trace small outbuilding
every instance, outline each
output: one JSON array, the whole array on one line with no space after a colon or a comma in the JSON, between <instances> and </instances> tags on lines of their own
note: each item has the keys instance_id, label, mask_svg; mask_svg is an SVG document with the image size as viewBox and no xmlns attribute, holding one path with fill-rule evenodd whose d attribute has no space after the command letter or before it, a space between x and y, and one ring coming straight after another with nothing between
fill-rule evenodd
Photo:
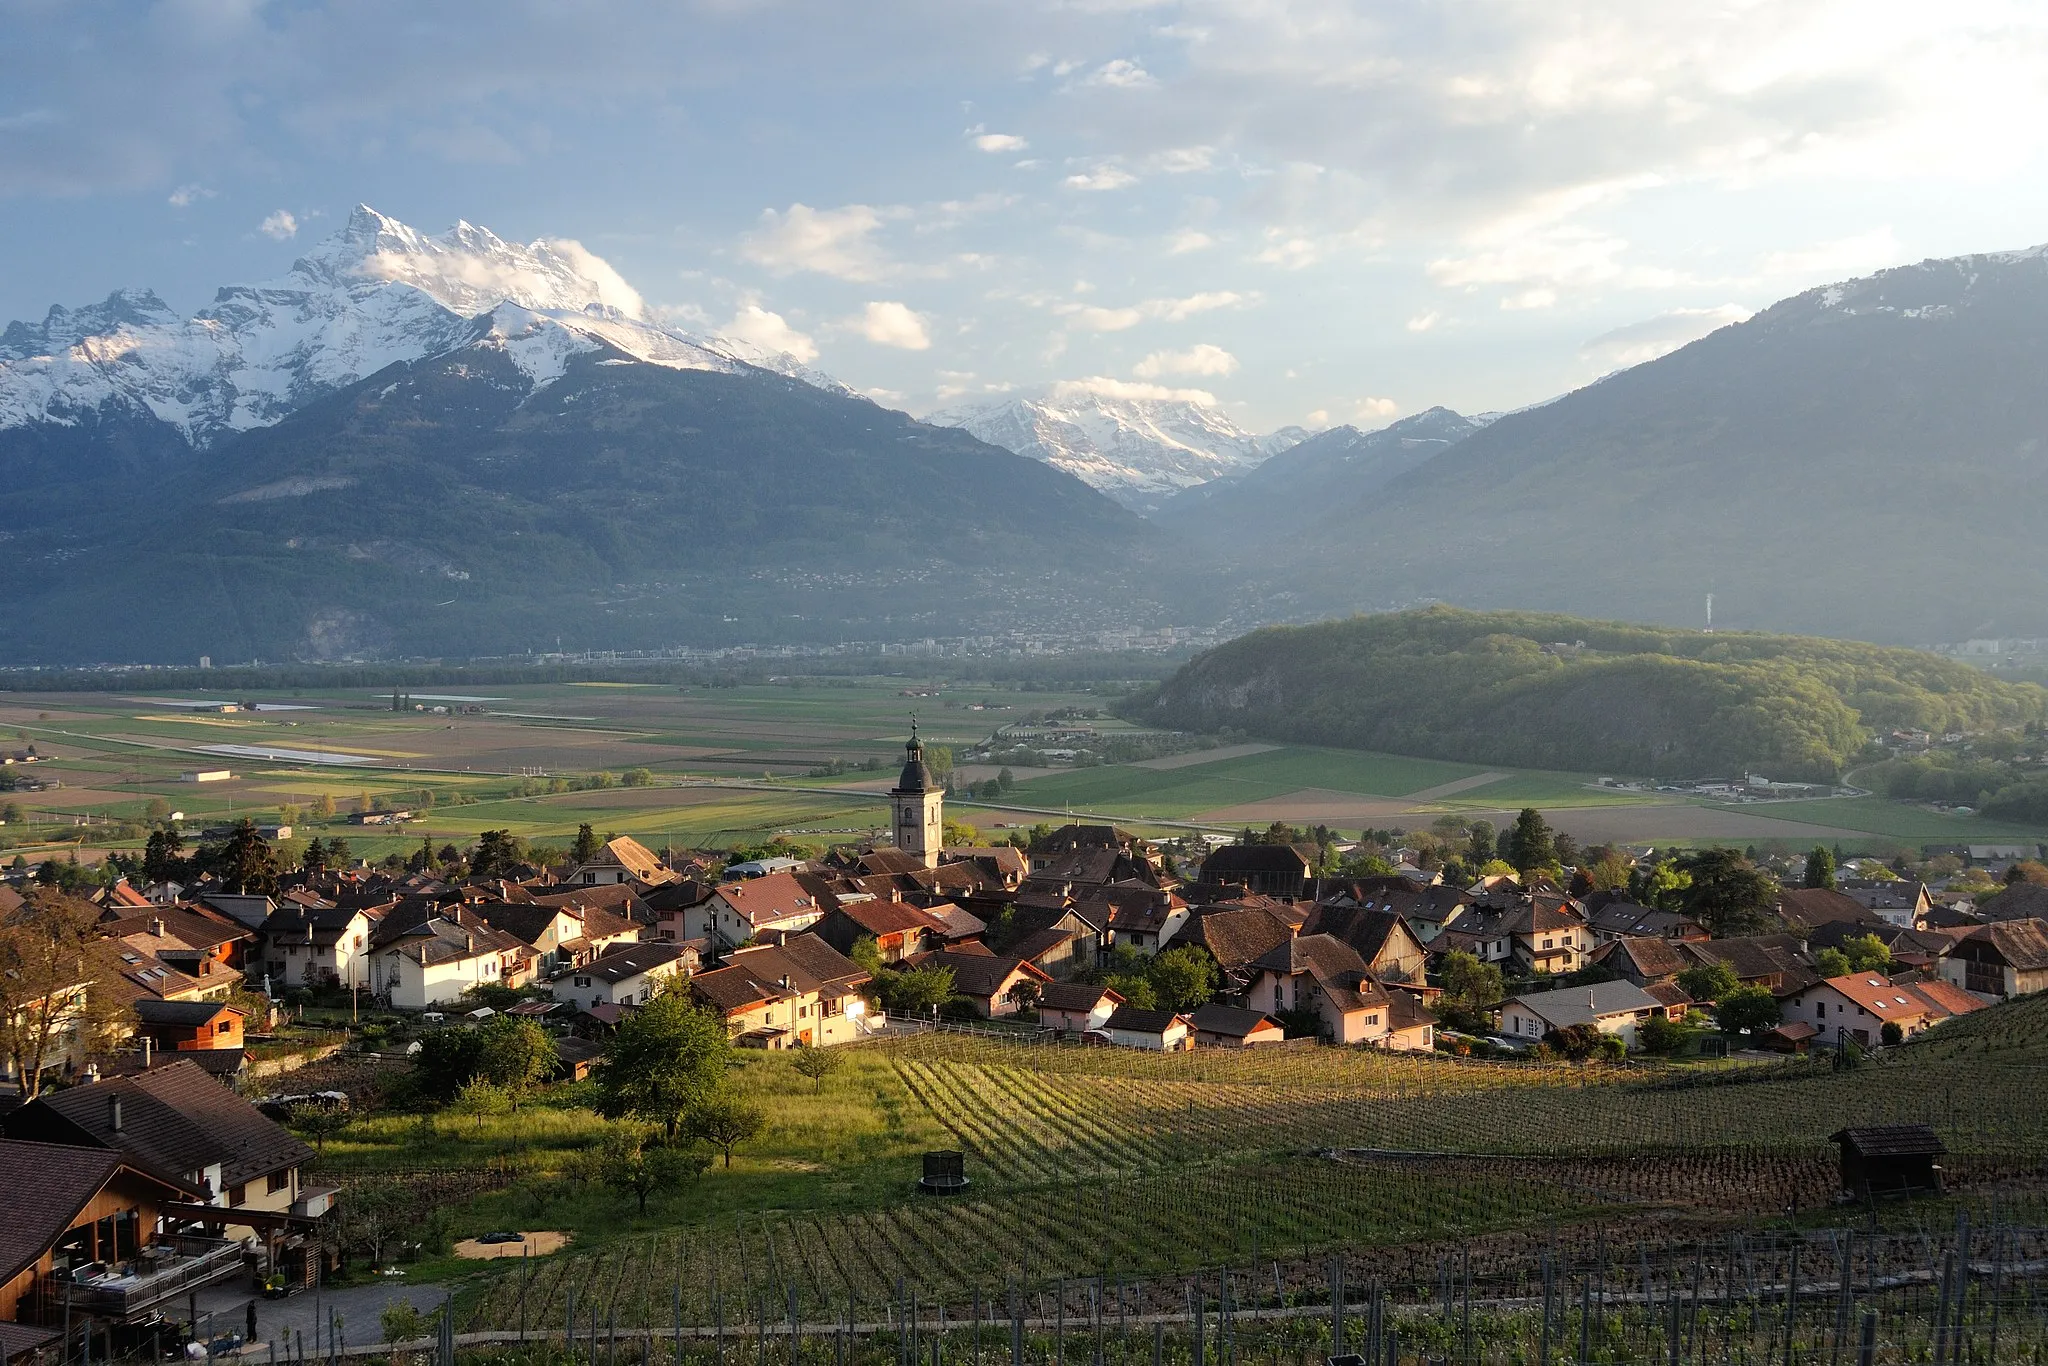
<instances>
[{"instance_id":1,"label":"small outbuilding","mask_svg":"<svg viewBox=\"0 0 2048 1366\"><path fill-rule=\"evenodd\" d=\"M1929 1124L1920 1123L1842 1128L1829 1136L1839 1146L1842 1189L1860 1199L1883 1195L1905 1195L1941 1192L1941 1169L1936 1159L1946 1154L1946 1148Z\"/></svg>"}]
</instances>

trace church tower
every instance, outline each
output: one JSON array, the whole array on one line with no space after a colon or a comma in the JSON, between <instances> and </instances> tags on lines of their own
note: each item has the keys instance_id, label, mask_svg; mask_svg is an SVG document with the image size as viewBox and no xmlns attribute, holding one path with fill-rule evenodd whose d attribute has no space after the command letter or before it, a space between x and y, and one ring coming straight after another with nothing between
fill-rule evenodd
<instances>
[{"instance_id":1,"label":"church tower","mask_svg":"<svg viewBox=\"0 0 2048 1366\"><path fill-rule=\"evenodd\" d=\"M897 785L890 793L895 844L897 848L918 858L927 869L938 866L943 839L943 790L934 781L924 762L923 748L913 716L911 734L906 746L906 760Z\"/></svg>"}]
</instances>

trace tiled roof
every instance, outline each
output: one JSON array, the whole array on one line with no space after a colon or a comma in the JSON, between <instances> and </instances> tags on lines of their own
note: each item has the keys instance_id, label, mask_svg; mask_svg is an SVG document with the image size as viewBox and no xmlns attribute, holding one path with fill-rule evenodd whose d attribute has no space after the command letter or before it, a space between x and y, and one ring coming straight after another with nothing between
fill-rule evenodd
<instances>
[{"instance_id":1,"label":"tiled roof","mask_svg":"<svg viewBox=\"0 0 2048 1366\"><path fill-rule=\"evenodd\" d=\"M1868 921L1877 919L1868 908L1842 893L1824 888L1784 888L1780 891L1779 914L1789 924L1811 929L1832 920Z\"/></svg>"},{"instance_id":2,"label":"tiled roof","mask_svg":"<svg viewBox=\"0 0 2048 1366\"><path fill-rule=\"evenodd\" d=\"M1196 1008L1189 1017L1198 1031L1242 1040L1261 1027L1274 1024L1270 1017L1258 1011L1211 1003Z\"/></svg>"},{"instance_id":3,"label":"tiled roof","mask_svg":"<svg viewBox=\"0 0 2048 1366\"><path fill-rule=\"evenodd\" d=\"M1151 1034L1162 1034L1178 1022L1183 1022L1183 1017L1171 1011L1141 1009L1126 1004L1118 1006L1106 1022L1105 1027L1112 1030Z\"/></svg>"},{"instance_id":4,"label":"tiled roof","mask_svg":"<svg viewBox=\"0 0 2048 1366\"><path fill-rule=\"evenodd\" d=\"M1294 931L1287 923L1264 908L1238 908L1223 906L1202 911L1176 939L1204 946L1223 968L1228 969L1249 965L1294 937Z\"/></svg>"},{"instance_id":5,"label":"tiled roof","mask_svg":"<svg viewBox=\"0 0 2048 1366\"><path fill-rule=\"evenodd\" d=\"M0 1189L7 1191L7 1216L0 1220L0 1285L7 1282L38 1259L64 1232L89 1202L111 1180L122 1164L120 1154L103 1149L11 1140L0 1142Z\"/></svg>"},{"instance_id":6,"label":"tiled roof","mask_svg":"<svg viewBox=\"0 0 2048 1366\"><path fill-rule=\"evenodd\" d=\"M228 1187L309 1161L314 1154L303 1143L189 1061L182 1061L138 1075L45 1094L9 1117L8 1132L26 1131L25 1125L39 1121L30 1113L41 1107L105 1147L120 1150L136 1166L164 1180L183 1184L209 1164L221 1164L223 1185ZM113 1129L111 1097L122 1100L122 1128Z\"/></svg>"},{"instance_id":7,"label":"tiled roof","mask_svg":"<svg viewBox=\"0 0 2048 1366\"><path fill-rule=\"evenodd\" d=\"M1655 1009L1660 1002L1633 984L1621 979L1584 986L1574 986L1510 997L1507 1004L1518 1004L1552 1027L1561 1029L1575 1024L1594 1023L1604 1017Z\"/></svg>"},{"instance_id":8,"label":"tiled roof","mask_svg":"<svg viewBox=\"0 0 2048 1366\"><path fill-rule=\"evenodd\" d=\"M618 946L576 969L576 975L594 977L613 985L678 962L689 951L679 944L665 941L651 941Z\"/></svg>"},{"instance_id":9,"label":"tiled roof","mask_svg":"<svg viewBox=\"0 0 2048 1366\"><path fill-rule=\"evenodd\" d=\"M741 881L721 884L716 891L747 923L755 927L783 920L821 914L830 907L822 904L818 893L801 882L791 872L781 872Z\"/></svg>"},{"instance_id":10,"label":"tiled roof","mask_svg":"<svg viewBox=\"0 0 2048 1366\"><path fill-rule=\"evenodd\" d=\"M1971 931L1963 942L1985 944L1992 948L2005 963L2017 971L2036 971L2048 968L2048 923L2037 918L1997 922Z\"/></svg>"},{"instance_id":11,"label":"tiled roof","mask_svg":"<svg viewBox=\"0 0 2048 1366\"><path fill-rule=\"evenodd\" d=\"M918 956L913 962L917 967L940 967L952 970L956 992L967 996L991 998L1000 993L1012 976L1021 970L1024 975L1043 983L1050 980L1048 975L1031 963L1012 956L967 953L956 950L944 950Z\"/></svg>"},{"instance_id":12,"label":"tiled roof","mask_svg":"<svg viewBox=\"0 0 2048 1366\"><path fill-rule=\"evenodd\" d=\"M1074 982L1052 982L1041 987L1040 1008L1061 1011L1092 1011L1106 998L1121 1004L1123 997L1107 986Z\"/></svg>"}]
</instances>

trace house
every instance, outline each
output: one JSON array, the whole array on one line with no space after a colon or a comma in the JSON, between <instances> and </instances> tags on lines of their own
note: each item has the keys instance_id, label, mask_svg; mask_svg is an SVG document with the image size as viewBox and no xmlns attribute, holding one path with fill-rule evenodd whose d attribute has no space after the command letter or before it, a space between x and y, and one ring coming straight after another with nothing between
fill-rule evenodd
<instances>
[{"instance_id":1,"label":"house","mask_svg":"<svg viewBox=\"0 0 2048 1366\"><path fill-rule=\"evenodd\" d=\"M1776 909L1778 916L1792 932L1803 934L1831 921L1870 922L1881 919L1859 902L1839 891L1822 888L1803 888L1781 887Z\"/></svg>"},{"instance_id":2,"label":"house","mask_svg":"<svg viewBox=\"0 0 2048 1366\"><path fill-rule=\"evenodd\" d=\"M849 959L813 935L794 935L779 944L735 950L722 968L690 977L688 987L692 998L722 1013L735 1040L744 1046L778 1050L799 1045L822 1046L848 1042L862 1036L866 1029L866 1004L858 992L870 976Z\"/></svg>"},{"instance_id":3,"label":"house","mask_svg":"<svg viewBox=\"0 0 2048 1366\"><path fill-rule=\"evenodd\" d=\"M513 935L496 929L471 912L452 906L391 913L376 931L369 987L396 1009L422 1010L456 1001L473 988L497 985L516 987L531 979L536 960L531 950Z\"/></svg>"},{"instance_id":4,"label":"house","mask_svg":"<svg viewBox=\"0 0 2048 1366\"><path fill-rule=\"evenodd\" d=\"M1223 905L1208 906L1193 913L1189 922L1177 937L1177 942L1201 946L1215 959L1229 988L1239 992L1247 990L1256 974L1256 961L1295 937L1295 928L1264 905Z\"/></svg>"},{"instance_id":5,"label":"house","mask_svg":"<svg viewBox=\"0 0 2048 1366\"><path fill-rule=\"evenodd\" d=\"M1888 923L1906 928L1914 928L1933 904L1928 887L1919 881L1846 879L1838 883L1838 892L1854 901L1866 911Z\"/></svg>"},{"instance_id":6,"label":"house","mask_svg":"<svg viewBox=\"0 0 2048 1366\"><path fill-rule=\"evenodd\" d=\"M809 930L821 920L828 908L818 890L794 872L781 871L750 879L720 884L703 904L697 918L689 918L690 938L708 938L731 947L774 935L793 935Z\"/></svg>"},{"instance_id":7,"label":"house","mask_svg":"<svg viewBox=\"0 0 2048 1366\"><path fill-rule=\"evenodd\" d=\"M1197 1007L1189 1016L1198 1046L1236 1048L1271 1045L1283 1042L1285 1037L1283 1027L1270 1016L1258 1011L1212 1003Z\"/></svg>"},{"instance_id":8,"label":"house","mask_svg":"<svg viewBox=\"0 0 2048 1366\"><path fill-rule=\"evenodd\" d=\"M1362 956L1349 945L1325 933L1290 938L1257 961L1255 977L1246 995L1250 1008L1276 1013L1289 1010L1317 1015L1323 1034L1337 1044L1372 1044L1392 1048L1433 1047L1433 1017L1421 1009L1411 993L1389 989L1373 979Z\"/></svg>"},{"instance_id":9,"label":"house","mask_svg":"<svg viewBox=\"0 0 2048 1366\"><path fill-rule=\"evenodd\" d=\"M239 973L244 966L245 954L256 943L256 934L222 918L186 908L167 906L102 920L100 929L110 937L149 936L141 945L170 966L204 980L203 964L208 962Z\"/></svg>"},{"instance_id":10,"label":"house","mask_svg":"<svg viewBox=\"0 0 2048 1366\"><path fill-rule=\"evenodd\" d=\"M1630 982L1617 980L1580 987L1574 986L1510 997L1501 1007L1501 1031L1511 1038L1538 1043L1550 1032L1589 1023L1603 1033L1620 1037L1629 1048L1635 1048L1637 1026L1651 1018L1669 1018L1667 1005Z\"/></svg>"},{"instance_id":11,"label":"house","mask_svg":"<svg viewBox=\"0 0 2048 1366\"><path fill-rule=\"evenodd\" d=\"M1201 865L1200 880L1205 883L1238 883L1254 893L1285 898L1299 898L1303 896L1320 858L1319 847L1312 845L1266 844L1225 845L1211 852Z\"/></svg>"},{"instance_id":12,"label":"house","mask_svg":"<svg viewBox=\"0 0 2048 1366\"><path fill-rule=\"evenodd\" d=\"M288 902L275 907L262 922L259 934L261 971L273 989L307 986L368 987L374 978L369 963L372 922L362 910L336 907L314 908Z\"/></svg>"},{"instance_id":13,"label":"house","mask_svg":"<svg viewBox=\"0 0 2048 1366\"><path fill-rule=\"evenodd\" d=\"M534 955L537 973L547 975L568 970L624 944L638 942L641 926L605 909L581 907L573 903L551 904L538 899L527 903L486 902L470 908L485 924L523 943Z\"/></svg>"},{"instance_id":14,"label":"house","mask_svg":"<svg viewBox=\"0 0 2048 1366\"><path fill-rule=\"evenodd\" d=\"M1302 929L1302 935L1329 934L1349 945L1360 954L1372 976L1383 983L1423 984L1426 953L1423 944L1398 912L1364 906L1341 907L1319 904L1310 914Z\"/></svg>"},{"instance_id":15,"label":"house","mask_svg":"<svg viewBox=\"0 0 2048 1366\"><path fill-rule=\"evenodd\" d=\"M573 868L563 880L567 883L584 886L633 883L645 886L658 886L679 880L680 876L664 864L654 853L632 838L621 836L607 841L589 860Z\"/></svg>"},{"instance_id":16,"label":"house","mask_svg":"<svg viewBox=\"0 0 2048 1366\"><path fill-rule=\"evenodd\" d=\"M1083 1032L1102 1028L1113 1012L1124 1003L1123 995L1106 986L1066 982L1050 982L1041 986L1037 1008L1040 1025L1064 1031Z\"/></svg>"},{"instance_id":17,"label":"house","mask_svg":"<svg viewBox=\"0 0 2048 1366\"><path fill-rule=\"evenodd\" d=\"M173 1052L239 1049L245 1046L245 1011L216 1001L166 1001L145 998L136 1002L133 1007L139 1021L137 1032L159 1050Z\"/></svg>"},{"instance_id":18,"label":"house","mask_svg":"<svg viewBox=\"0 0 2048 1366\"><path fill-rule=\"evenodd\" d=\"M1626 937L1643 937L1673 940L1704 940L1711 937L1708 931L1695 920L1678 912L1646 907L1606 894L1596 894L1585 901L1587 924L1598 946Z\"/></svg>"},{"instance_id":19,"label":"house","mask_svg":"<svg viewBox=\"0 0 2048 1366\"><path fill-rule=\"evenodd\" d=\"M930 912L902 901L840 899L837 905L818 921L812 932L838 952L849 955L862 938L872 938L881 962L891 965L922 952L948 937L946 923Z\"/></svg>"},{"instance_id":20,"label":"house","mask_svg":"<svg viewBox=\"0 0 2048 1366\"><path fill-rule=\"evenodd\" d=\"M1786 933L1681 943L1676 947L1692 967L1724 963L1742 985L1758 985L1777 993L1798 989L1800 985L1819 979L1811 957L1800 939Z\"/></svg>"},{"instance_id":21,"label":"house","mask_svg":"<svg viewBox=\"0 0 2048 1366\"><path fill-rule=\"evenodd\" d=\"M134 1075L51 1092L7 1115L5 1127L8 1138L94 1147L120 1153L122 1160L157 1179L189 1191L192 1203L220 1208L217 1220L236 1239L278 1228L269 1215L288 1214L305 1221L323 1216L332 1206L333 1190L303 1186L299 1169L314 1158L313 1150L187 1059ZM232 1218L237 1210L256 1216L254 1224L236 1224Z\"/></svg>"},{"instance_id":22,"label":"house","mask_svg":"<svg viewBox=\"0 0 2048 1366\"><path fill-rule=\"evenodd\" d=\"M120 1152L97 1145L0 1140L0 1188L7 1192L6 1218L0 1224L0 1340L10 1359L39 1336L29 1325L41 1325L45 1341L76 1332L84 1321L122 1323L141 1320L160 1307L175 1309L193 1290L243 1275L243 1248L226 1240L159 1237L158 1230L164 1208L195 1198L181 1183L143 1169Z\"/></svg>"},{"instance_id":23,"label":"house","mask_svg":"<svg viewBox=\"0 0 2048 1366\"><path fill-rule=\"evenodd\" d=\"M1092 966L1096 958L1093 948L1096 939L1092 934L1084 935L1064 926L1050 926L1019 937L1005 946L1005 954L1024 960L1056 980L1067 978L1082 968Z\"/></svg>"},{"instance_id":24,"label":"house","mask_svg":"<svg viewBox=\"0 0 2048 1366\"><path fill-rule=\"evenodd\" d=\"M693 972L698 960L694 950L684 945L658 941L623 944L571 970L553 980L550 990L556 1001L590 1006L640 1004L650 1000L670 979Z\"/></svg>"},{"instance_id":25,"label":"house","mask_svg":"<svg viewBox=\"0 0 2048 1366\"><path fill-rule=\"evenodd\" d=\"M1421 943L1428 945L1469 912L1477 899L1462 889L1438 882L1424 886L1399 875L1384 876L1321 882L1317 900L1321 905L1339 908L1353 907L1392 912L1400 917Z\"/></svg>"},{"instance_id":26,"label":"house","mask_svg":"<svg viewBox=\"0 0 2048 1366\"><path fill-rule=\"evenodd\" d=\"M688 931L691 922L702 923L708 914L703 908L715 892L712 884L687 878L661 887L645 890L639 897L648 914L649 937L670 940L686 940L695 937Z\"/></svg>"},{"instance_id":27,"label":"house","mask_svg":"<svg viewBox=\"0 0 2048 1366\"><path fill-rule=\"evenodd\" d=\"M963 846L947 847L942 850L943 863L973 863L1003 888L1012 890L1021 885L1030 872L1030 862L1026 852L1011 845Z\"/></svg>"},{"instance_id":28,"label":"house","mask_svg":"<svg viewBox=\"0 0 2048 1366\"><path fill-rule=\"evenodd\" d=\"M1007 955L999 956L986 951L973 952L964 947L930 952L909 961L917 968L938 967L953 972L955 995L966 998L977 1012L988 1019L1012 1015L1037 998L1052 977L1025 959Z\"/></svg>"},{"instance_id":29,"label":"house","mask_svg":"<svg viewBox=\"0 0 2048 1366\"><path fill-rule=\"evenodd\" d=\"M1884 1042L1884 1025L1895 1024L1901 1037L1908 1038L1941 1021L1982 1008L1987 1000L1943 980L1893 983L1877 973L1853 973L1816 982L1784 998L1781 1007L1786 1020L1809 1020L1816 1026L1815 1042L1838 1047L1849 1041L1867 1047Z\"/></svg>"},{"instance_id":30,"label":"house","mask_svg":"<svg viewBox=\"0 0 2048 1366\"><path fill-rule=\"evenodd\" d=\"M1124 1003L1116 1008L1102 1028L1111 1043L1117 1046L1167 1052L1187 1051L1193 1048L1192 1025L1187 1016L1169 1011L1140 1009Z\"/></svg>"},{"instance_id":31,"label":"house","mask_svg":"<svg viewBox=\"0 0 2048 1366\"><path fill-rule=\"evenodd\" d=\"M2032 919L2048 920L2048 886L2025 882L2017 882L1979 900L1976 913L1982 921L1992 922Z\"/></svg>"},{"instance_id":32,"label":"house","mask_svg":"<svg viewBox=\"0 0 2048 1366\"><path fill-rule=\"evenodd\" d=\"M1682 954L1674 943L1660 938L1632 936L1610 940L1592 953L1591 962L1604 967L1623 979L1644 987L1654 983L1671 981L1679 973L1697 965L1695 961Z\"/></svg>"},{"instance_id":33,"label":"house","mask_svg":"<svg viewBox=\"0 0 2048 1366\"><path fill-rule=\"evenodd\" d=\"M1582 916L1566 902L1538 897L1529 904L1506 912L1497 930L1509 939L1511 956L1527 973L1569 974L1584 966L1595 946L1593 935Z\"/></svg>"},{"instance_id":34,"label":"house","mask_svg":"<svg viewBox=\"0 0 2048 1366\"><path fill-rule=\"evenodd\" d=\"M1186 902L1175 893L1142 882L1113 883L1082 892L1076 899L1076 909L1085 917L1103 926L1103 946L1108 949L1126 947L1149 956L1163 950L1186 924L1190 913Z\"/></svg>"},{"instance_id":35,"label":"house","mask_svg":"<svg viewBox=\"0 0 2048 1366\"><path fill-rule=\"evenodd\" d=\"M210 892L198 897L199 902L205 909L218 914L250 931L260 932L268 917L277 907L269 897L257 894L235 894Z\"/></svg>"},{"instance_id":36,"label":"house","mask_svg":"<svg viewBox=\"0 0 2048 1366\"><path fill-rule=\"evenodd\" d=\"M1111 826L1069 823L1034 841L1026 852L1030 874L1034 876L1048 872L1073 854L1106 852L1151 868L1157 853L1143 840L1128 832ZM1102 881L1113 880L1105 876Z\"/></svg>"},{"instance_id":37,"label":"house","mask_svg":"<svg viewBox=\"0 0 2048 1366\"><path fill-rule=\"evenodd\" d=\"M1941 979L1979 995L2004 999L2048 989L2048 922L2036 919L1997 922L1971 931L1957 941L1940 966Z\"/></svg>"}]
</instances>

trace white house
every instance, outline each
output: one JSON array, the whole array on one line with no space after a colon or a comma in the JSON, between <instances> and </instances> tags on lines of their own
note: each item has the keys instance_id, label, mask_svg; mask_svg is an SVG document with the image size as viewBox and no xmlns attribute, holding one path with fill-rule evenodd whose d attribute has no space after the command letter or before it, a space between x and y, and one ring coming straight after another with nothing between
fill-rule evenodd
<instances>
[{"instance_id":1,"label":"white house","mask_svg":"<svg viewBox=\"0 0 2048 1366\"><path fill-rule=\"evenodd\" d=\"M662 863L659 857L632 838L621 836L608 841L589 860L571 871L565 882L576 885L607 885L630 882L646 885L659 885L679 880L679 875Z\"/></svg>"},{"instance_id":2,"label":"white house","mask_svg":"<svg viewBox=\"0 0 2048 1366\"><path fill-rule=\"evenodd\" d=\"M1112 1015L1126 1001L1123 996L1109 987L1071 982L1051 982L1041 985L1038 1005L1039 1023L1050 1028L1083 1032L1103 1028Z\"/></svg>"},{"instance_id":3,"label":"white house","mask_svg":"<svg viewBox=\"0 0 2048 1366\"><path fill-rule=\"evenodd\" d=\"M456 1001L472 988L488 985L518 986L530 978L536 957L517 938L478 922L465 924L437 915L413 925L380 944L371 962L371 988L398 1009L422 1010Z\"/></svg>"},{"instance_id":4,"label":"white house","mask_svg":"<svg viewBox=\"0 0 2048 1366\"><path fill-rule=\"evenodd\" d=\"M1191 1022L1187 1016L1168 1011L1137 1009L1126 1004L1118 1006L1103 1025L1113 1045L1164 1052L1185 1051L1193 1047Z\"/></svg>"},{"instance_id":5,"label":"white house","mask_svg":"<svg viewBox=\"0 0 2048 1366\"><path fill-rule=\"evenodd\" d=\"M253 979L267 973L273 988L308 986L366 987L371 985L371 921L361 910L305 907L288 901L272 910L261 923L262 965L245 973Z\"/></svg>"},{"instance_id":6,"label":"white house","mask_svg":"<svg viewBox=\"0 0 2048 1366\"><path fill-rule=\"evenodd\" d=\"M1783 1001L1783 1021L1810 1023L1817 1029L1812 1041L1839 1047L1846 1039L1864 1047L1882 1043L1885 1023L1897 1024L1901 1037L1909 1037L1951 1016L1969 1013L1988 1004L1986 999L1942 979L1895 984L1876 972L1851 973L1815 983Z\"/></svg>"},{"instance_id":7,"label":"white house","mask_svg":"<svg viewBox=\"0 0 2048 1366\"><path fill-rule=\"evenodd\" d=\"M550 990L555 999L585 1008L604 1004L627 1005L646 1003L669 981L694 969L697 955L692 948L672 942L650 941L620 945L553 981Z\"/></svg>"},{"instance_id":8,"label":"white house","mask_svg":"<svg viewBox=\"0 0 2048 1366\"><path fill-rule=\"evenodd\" d=\"M1501 1029L1509 1037L1536 1044L1548 1033L1581 1024L1593 1024L1600 1032L1621 1037L1629 1048L1635 1048L1637 1025L1652 1018L1665 1018L1666 1005L1626 980L1615 980L1584 987L1569 987L1512 997L1501 1008Z\"/></svg>"},{"instance_id":9,"label":"white house","mask_svg":"<svg viewBox=\"0 0 2048 1366\"><path fill-rule=\"evenodd\" d=\"M791 935L807 930L819 921L830 907L823 904L820 895L791 872L784 871L746 880L721 884L706 901L686 912L685 922L689 938L714 938L732 947L772 934Z\"/></svg>"}]
</instances>

